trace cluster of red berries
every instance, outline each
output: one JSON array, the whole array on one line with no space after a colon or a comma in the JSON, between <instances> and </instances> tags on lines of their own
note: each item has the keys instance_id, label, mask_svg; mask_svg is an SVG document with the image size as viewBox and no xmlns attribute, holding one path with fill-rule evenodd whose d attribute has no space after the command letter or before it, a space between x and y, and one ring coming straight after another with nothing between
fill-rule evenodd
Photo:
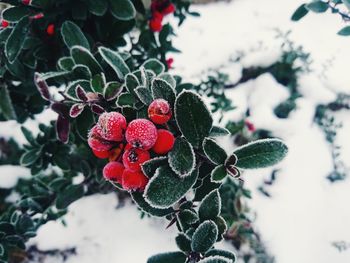
<instances>
[{"instance_id":1,"label":"cluster of red berries","mask_svg":"<svg viewBox=\"0 0 350 263\"><path fill-rule=\"evenodd\" d=\"M175 12L175 5L173 4L168 0L152 0L151 6L151 10L152 16L149 22L149 26L152 31L155 32L160 32L162 29L162 23L164 16L168 15Z\"/></svg>"},{"instance_id":2,"label":"cluster of red berries","mask_svg":"<svg viewBox=\"0 0 350 263\"><path fill-rule=\"evenodd\" d=\"M98 122L91 130L88 137L88 143L96 157L101 158L109 158L109 163L103 168L103 175L105 179L118 183L126 190L143 190L148 182L148 178L142 173L141 165L152 158L150 151L158 155L163 155L169 152L173 147L175 139L173 134L166 129L157 129L156 125L164 125L172 118L172 112L169 103L163 99L156 99L149 105L148 112L149 119L135 119L128 124L125 118L121 113L113 112L103 113L99 118Z\"/></svg>"}]
</instances>

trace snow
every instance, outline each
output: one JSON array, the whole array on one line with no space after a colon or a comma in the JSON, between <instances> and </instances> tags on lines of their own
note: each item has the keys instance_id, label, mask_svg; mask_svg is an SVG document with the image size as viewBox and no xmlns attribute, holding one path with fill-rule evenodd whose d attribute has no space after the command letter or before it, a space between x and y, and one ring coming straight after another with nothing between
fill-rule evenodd
<instances>
[{"instance_id":1,"label":"snow","mask_svg":"<svg viewBox=\"0 0 350 263\"><path fill-rule=\"evenodd\" d=\"M257 127L272 130L274 135L285 140L290 151L286 159L274 168L280 169L275 183L267 189L273 198L266 198L256 189L270 175L272 168L250 171L243 174L247 188L253 190L253 197L248 204L257 215L255 224L271 254L275 256L277 263L307 263L311 262L326 263L331 262L350 263L350 249L340 252L331 245L335 241L350 242L350 213L347 202L349 198L350 178L332 185L325 178L332 169L331 155L323 133L313 121L315 105L335 100L335 91L349 92L350 75L348 71L350 52L350 38L339 37L335 34L344 24L336 15L328 14L316 15L311 13L298 23L291 22L289 18L293 12L304 0L234 0L230 3L215 3L192 8L201 14L200 18L189 18L179 30L173 44L183 52L174 56L174 73L182 75L185 79L199 81L208 69L216 69L229 74L233 83L241 77L242 66L266 66L277 60L281 53L281 39L276 38L277 28L283 32L291 30L290 38L310 52L313 61L311 73L301 75L299 79L299 89L303 96L296 101L297 108L288 119L277 119L273 113L273 107L288 97L287 89L276 82L268 73L226 92L238 109L225 114L223 122L240 119L249 106L251 113L250 121ZM116 210L117 200L113 194L87 196L71 205L65 218L66 228L59 222L51 222L40 228L37 237L30 242L43 250L76 248L77 254L68 258L66 262L146 262L147 257L155 253L176 249L173 229L163 231L166 223L159 219L140 219L140 213L128 202L125 207ZM350 149L349 136L350 132L349 111L337 112L337 118L344 123L337 139L337 144L342 145L341 157L346 164L350 166ZM20 175L25 174L25 169L14 167L0 167L0 184L12 186ZM1 135L14 137L21 143L25 142L16 122L1 123ZM47 122L54 118L52 111L39 116L40 120ZM28 121L25 125L35 132L37 121ZM50 256L44 263L62 262ZM227 151L233 150L225 140L224 146ZM241 53L242 57L238 62L234 61Z\"/></svg>"},{"instance_id":2,"label":"snow","mask_svg":"<svg viewBox=\"0 0 350 263\"><path fill-rule=\"evenodd\" d=\"M23 167L11 165L1 165L0 168L0 188L4 188L9 189L15 186L20 178L26 179L30 178L30 173L29 169Z\"/></svg>"}]
</instances>

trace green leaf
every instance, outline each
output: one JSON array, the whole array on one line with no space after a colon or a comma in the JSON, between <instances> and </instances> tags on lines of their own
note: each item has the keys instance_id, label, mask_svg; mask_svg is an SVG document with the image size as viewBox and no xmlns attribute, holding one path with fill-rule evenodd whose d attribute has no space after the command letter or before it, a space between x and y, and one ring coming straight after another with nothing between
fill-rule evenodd
<instances>
[{"instance_id":1,"label":"green leaf","mask_svg":"<svg viewBox=\"0 0 350 263\"><path fill-rule=\"evenodd\" d=\"M216 189L215 189L206 196L205 197L202 201L199 207L198 214L199 212L199 217L201 221L212 219L212 220L216 218L220 213L221 209L221 198L218 190Z\"/></svg>"},{"instance_id":2,"label":"green leaf","mask_svg":"<svg viewBox=\"0 0 350 263\"><path fill-rule=\"evenodd\" d=\"M242 146L234 151L234 154L237 156L238 160L236 164L237 167L245 169L253 169L262 168L274 165L281 161L286 155L288 151L287 147L281 140L275 139L264 139L262 140L258 140Z\"/></svg>"},{"instance_id":3,"label":"green leaf","mask_svg":"<svg viewBox=\"0 0 350 263\"><path fill-rule=\"evenodd\" d=\"M88 0L87 2L89 11L93 14L99 16L103 16L106 12L108 8L108 1L106 0L97 0L99 1L93 0Z\"/></svg>"},{"instance_id":4,"label":"green leaf","mask_svg":"<svg viewBox=\"0 0 350 263\"><path fill-rule=\"evenodd\" d=\"M343 36L349 36L350 34L350 26L346 26L342 28L337 34Z\"/></svg>"},{"instance_id":5,"label":"green leaf","mask_svg":"<svg viewBox=\"0 0 350 263\"><path fill-rule=\"evenodd\" d=\"M17 118L16 112L15 112L11 98L7 87L5 86L0 87L0 113L8 120L16 120Z\"/></svg>"},{"instance_id":6,"label":"green leaf","mask_svg":"<svg viewBox=\"0 0 350 263\"><path fill-rule=\"evenodd\" d=\"M161 74L157 77L164 80L172 86L174 90L176 87L176 81L174 77L170 74L166 72Z\"/></svg>"},{"instance_id":7,"label":"green leaf","mask_svg":"<svg viewBox=\"0 0 350 263\"><path fill-rule=\"evenodd\" d=\"M129 73L130 71L129 67L127 65L122 58L118 53L110 49L103 47L99 47L99 49L98 50L102 57L112 68L120 79L124 79L125 75Z\"/></svg>"},{"instance_id":8,"label":"green leaf","mask_svg":"<svg viewBox=\"0 0 350 263\"><path fill-rule=\"evenodd\" d=\"M26 152L21 156L20 161L21 166L28 166L32 164L36 161L37 161L40 156L41 150L42 149L34 149Z\"/></svg>"},{"instance_id":9,"label":"green leaf","mask_svg":"<svg viewBox=\"0 0 350 263\"><path fill-rule=\"evenodd\" d=\"M101 66L90 52L89 50L81 46L74 46L70 49L70 53L76 65L77 64L81 64L87 66L91 72L91 73L94 77L96 74L100 74L103 70Z\"/></svg>"},{"instance_id":10,"label":"green leaf","mask_svg":"<svg viewBox=\"0 0 350 263\"><path fill-rule=\"evenodd\" d=\"M230 263L234 263L236 261L236 257L235 254L229 251L222 250L218 249L210 249L205 255L206 257L215 256L220 256L228 259L231 260Z\"/></svg>"},{"instance_id":11,"label":"green leaf","mask_svg":"<svg viewBox=\"0 0 350 263\"><path fill-rule=\"evenodd\" d=\"M211 175L211 180L214 182L220 182L224 180L226 178L227 174L226 169L224 165L219 165L212 170Z\"/></svg>"},{"instance_id":12,"label":"green leaf","mask_svg":"<svg viewBox=\"0 0 350 263\"><path fill-rule=\"evenodd\" d=\"M168 164L168 161L166 157L162 156L160 157L156 157L145 162L141 165L141 168L143 172L147 177L152 178L155 173L158 167L166 165Z\"/></svg>"},{"instance_id":13,"label":"green leaf","mask_svg":"<svg viewBox=\"0 0 350 263\"><path fill-rule=\"evenodd\" d=\"M306 7L307 9L316 13L322 13L327 11L328 7L329 7L327 3L322 1L314 1L306 5Z\"/></svg>"},{"instance_id":14,"label":"green leaf","mask_svg":"<svg viewBox=\"0 0 350 263\"><path fill-rule=\"evenodd\" d=\"M198 170L194 170L191 175L183 179L179 178L168 166L160 166L156 171L155 175L152 177L147 186L144 193L145 200L152 206L158 208L166 208L170 207L180 200L191 188L195 183L197 179L198 175Z\"/></svg>"},{"instance_id":15,"label":"green leaf","mask_svg":"<svg viewBox=\"0 0 350 263\"><path fill-rule=\"evenodd\" d=\"M86 80L78 80L71 82L67 87L65 91L65 96L66 96L73 100L78 100L78 98L76 95L76 88L78 85L82 87L83 88L85 92L92 92L91 85L90 86L90 81Z\"/></svg>"},{"instance_id":16,"label":"green leaf","mask_svg":"<svg viewBox=\"0 0 350 263\"><path fill-rule=\"evenodd\" d=\"M153 216L158 217L163 217L170 214L174 212L175 211L171 208L162 209L160 208L156 208L152 207L149 203L146 202L141 192L133 191L135 192L131 192L131 196L133 200L140 209L144 212Z\"/></svg>"},{"instance_id":17,"label":"green leaf","mask_svg":"<svg viewBox=\"0 0 350 263\"><path fill-rule=\"evenodd\" d=\"M173 89L169 83L164 80L158 78L154 78L156 79L153 79L151 86L153 98L156 99L160 98L165 100L168 101L171 106L172 107L173 107L175 100L176 97L174 89Z\"/></svg>"},{"instance_id":18,"label":"green leaf","mask_svg":"<svg viewBox=\"0 0 350 263\"><path fill-rule=\"evenodd\" d=\"M116 18L120 20L130 20L136 17L136 10L134 6L130 0L110 0L110 8L112 15Z\"/></svg>"},{"instance_id":19,"label":"green leaf","mask_svg":"<svg viewBox=\"0 0 350 263\"><path fill-rule=\"evenodd\" d=\"M176 99L175 106L175 118L181 132L187 140L191 143L194 148L201 148L204 138L208 136L212 127L213 120L210 112L200 97L195 93L191 91L183 90Z\"/></svg>"},{"instance_id":20,"label":"green leaf","mask_svg":"<svg viewBox=\"0 0 350 263\"><path fill-rule=\"evenodd\" d=\"M142 66L147 70L147 69L153 71L157 76L165 71L165 66L159 60L155 59L148 59L148 60L144 62Z\"/></svg>"},{"instance_id":21,"label":"green leaf","mask_svg":"<svg viewBox=\"0 0 350 263\"><path fill-rule=\"evenodd\" d=\"M204 139L203 144L203 149L205 154L212 163L220 165L220 164L224 164L225 161L227 157L227 155L224 149L219 146L213 139L207 137L207 138Z\"/></svg>"},{"instance_id":22,"label":"green leaf","mask_svg":"<svg viewBox=\"0 0 350 263\"><path fill-rule=\"evenodd\" d=\"M341 0L346 7L350 10L350 0Z\"/></svg>"},{"instance_id":23,"label":"green leaf","mask_svg":"<svg viewBox=\"0 0 350 263\"><path fill-rule=\"evenodd\" d=\"M123 93L119 95L117 99L116 104L119 107L123 107L127 106L129 107L133 107L133 106L136 101L135 97L132 94L128 93Z\"/></svg>"},{"instance_id":24,"label":"green leaf","mask_svg":"<svg viewBox=\"0 0 350 263\"><path fill-rule=\"evenodd\" d=\"M152 102L152 95L150 91L150 90L145 87L141 86L140 86L136 88L135 91L136 94L139 99L143 104L148 105Z\"/></svg>"},{"instance_id":25,"label":"green leaf","mask_svg":"<svg viewBox=\"0 0 350 263\"><path fill-rule=\"evenodd\" d=\"M74 23L70 21L67 21L63 23L61 30L61 34L64 42L69 49L74 46L81 46L89 50L90 50L90 46L88 41L80 28Z\"/></svg>"},{"instance_id":26,"label":"green leaf","mask_svg":"<svg viewBox=\"0 0 350 263\"><path fill-rule=\"evenodd\" d=\"M199 226L195 231L193 235L191 243L192 251L203 253L207 251L213 246L217 239L218 235L218 230L217 225L212 221L209 220L205 221L201 224Z\"/></svg>"},{"instance_id":27,"label":"green leaf","mask_svg":"<svg viewBox=\"0 0 350 263\"><path fill-rule=\"evenodd\" d=\"M175 239L177 245L180 250L184 252L190 252L191 250L191 239L184 233L179 233L177 237Z\"/></svg>"},{"instance_id":28,"label":"green leaf","mask_svg":"<svg viewBox=\"0 0 350 263\"><path fill-rule=\"evenodd\" d=\"M175 141L173 148L169 153L168 156L168 161L171 168L178 176L183 177L189 176L193 171L195 168L196 163L195 154L193 149L190 143L185 139L181 137L177 137Z\"/></svg>"},{"instance_id":29,"label":"green leaf","mask_svg":"<svg viewBox=\"0 0 350 263\"><path fill-rule=\"evenodd\" d=\"M223 257L219 256L211 256L213 257L209 257L199 261L198 263L233 263L232 261Z\"/></svg>"},{"instance_id":30,"label":"green leaf","mask_svg":"<svg viewBox=\"0 0 350 263\"><path fill-rule=\"evenodd\" d=\"M22 18L31 14L31 10L28 8L24 6L16 6L5 9L2 13L2 18L7 21L12 22L16 22L22 19Z\"/></svg>"},{"instance_id":31,"label":"green leaf","mask_svg":"<svg viewBox=\"0 0 350 263\"><path fill-rule=\"evenodd\" d=\"M181 211L180 211L178 215L178 221L181 227L182 231L186 231L192 224L194 224L199 221L198 215L193 211L188 209L186 209Z\"/></svg>"},{"instance_id":32,"label":"green leaf","mask_svg":"<svg viewBox=\"0 0 350 263\"><path fill-rule=\"evenodd\" d=\"M5 53L10 63L13 63L16 59L20 53L25 42L25 40L29 31L29 22L30 24L28 17L23 17L15 26L8 38L5 44Z\"/></svg>"},{"instance_id":33,"label":"green leaf","mask_svg":"<svg viewBox=\"0 0 350 263\"><path fill-rule=\"evenodd\" d=\"M224 128L217 126L213 126L210 132L210 137L216 137L229 135L231 133L225 128Z\"/></svg>"},{"instance_id":34,"label":"green leaf","mask_svg":"<svg viewBox=\"0 0 350 263\"><path fill-rule=\"evenodd\" d=\"M126 75L125 80L126 88L131 94L136 95L134 90L139 86L140 86L140 84L137 78L134 74L130 73Z\"/></svg>"},{"instance_id":35,"label":"green leaf","mask_svg":"<svg viewBox=\"0 0 350 263\"><path fill-rule=\"evenodd\" d=\"M147 263L185 263L187 258L185 254L181 252L168 252L166 253L158 254L151 257L147 260Z\"/></svg>"},{"instance_id":36,"label":"green leaf","mask_svg":"<svg viewBox=\"0 0 350 263\"><path fill-rule=\"evenodd\" d=\"M21 126L21 130L26 139L30 144L34 146L35 145L37 145L37 142L36 142L34 137L31 131L25 127L23 126Z\"/></svg>"},{"instance_id":37,"label":"green leaf","mask_svg":"<svg viewBox=\"0 0 350 263\"><path fill-rule=\"evenodd\" d=\"M70 204L84 196L85 191L84 190L84 185L82 184L78 184L80 185L71 185L58 194L56 201L56 207L59 209L66 209Z\"/></svg>"},{"instance_id":38,"label":"green leaf","mask_svg":"<svg viewBox=\"0 0 350 263\"><path fill-rule=\"evenodd\" d=\"M123 90L123 86L122 83L116 82L110 82L106 84L103 94L105 99L108 101L114 100L121 92Z\"/></svg>"},{"instance_id":39,"label":"green leaf","mask_svg":"<svg viewBox=\"0 0 350 263\"><path fill-rule=\"evenodd\" d=\"M293 14L291 18L292 21L298 21L306 15L307 15L309 11L308 10L306 7L306 4L301 4L303 5L299 6Z\"/></svg>"},{"instance_id":40,"label":"green leaf","mask_svg":"<svg viewBox=\"0 0 350 263\"><path fill-rule=\"evenodd\" d=\"M220 216L216 217L218 218L213 219L214 223L217 225L218 229L218 240L220 240L223 236L223 235L227 230L227 226L226 222L224 218Z\"/></svg>"}]
</instances>

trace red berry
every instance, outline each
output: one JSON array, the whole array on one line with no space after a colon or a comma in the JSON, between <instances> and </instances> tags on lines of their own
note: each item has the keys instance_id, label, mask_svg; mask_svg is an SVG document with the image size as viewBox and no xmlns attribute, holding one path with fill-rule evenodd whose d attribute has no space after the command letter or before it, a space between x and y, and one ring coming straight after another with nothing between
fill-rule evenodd
<instances>
[{"instance_id":1,"label":"red berry","mask_svg":"<svg viewBox=\"0 0 350 263\"><path fill-rule=\"evenodd\" d=\"M97 158L104 159L109 158L110 154L110 151L106 150L108 151L97 151L93 149L92 148L93 153Z\"/></svg>"},{"instance_id":2,"label":"red berry","mask_svg":"<svg viewBox=\"0 0 350 263\"><path fill-rule=\"evenodd\" d=\"M163 124L169 121L172 115L172 114L169 103L166 100L162 99L155 99L149 106L148 111L148 115L149 117L154 123L159 124Z\"/></svg>"},{"instance_id":3,"label":"red berry","mask_svg":"<svg viewBox=\"0 0 350 263\"><path fill-rule=\"evenodd\" d=\"M88 137L88 144L93 150L98 151L107 151L111 149L113 145L113 143L106 140L101 137L100 133L100 129L96 124L90 131Z\"/></svg>"},{"instance_id":4,"label":"red berry","mask_svg":"<svg viewBox=\"0 0 350 263\"><path fill-rule=\"evenodd\" d=\"M125 151L123 155L123 163L127 170L128 169L134 171L140 171L141 169L141 164L150 159L150 155L149 152L141 149L129 147L127 146Z\"/></svg>"},{"instance_id":5,"label":"red berry","mask_svg":"<svg viewBox=\"0 0 350 263\"><path fill-rule=\"evenodd\" d=\"M43 13L39 13L35 15L31 17L31 18L35 20L40 19L44 17L44 14Z\"/></svg>"},{"instance_id":6,"label":"red berry","mask_svg":"<svg viewBox=\"0 0 350 263\"><path fill-rule=\"evenodd\" d=\"M162 29L162 22L161 20L152 18L149 22L149 26L152 32L160 32Z\"/></svg>"},{"instance_id":7,"label":"red berry","mask_svg":"<svg viewBox=\"0 0 350 263\"><path fill-rule=\"evenodd\" d=\"M49 24L47 28L47 30L46 30L48 35L54 35L55 31L55 25L53 24Z\"/></svg>"},{"instance_id":8,"label":"red berry","mask_svg":"<svg viewBox=\"0 0 350 263\"><path fill-rule=\"evenodd\" d=\"M251 132L255 132L256 130L255 125L248 120L245 120L245 124L249 131Z\"/></svg>"},{"instance_id":9,"label":"red berry","mask_svg":"<svg viewBox=\"0 0 350 263\"><path fill-rule=\"evenodd\" d=\"M150 121L146 119L137 119L130 122L127 128L125 136L128 143L132 146L136 148L140 148L144 150L148 150L152 148L155 143L157 139L157 130L154 124Z\"/></svg>"},{"instance_id":10,"label":"red berry","mask_svg":"<svg viewBox=\"0 0 350 263\"><path fill-rule=\"evenodd\" d=\"M125 169L122 176L122 185L125 190L144 190L148 182L148 179L142 172L138 171L133 171L126 169Z\"/></svg>"},{"instance_id":11,"label":"red berry","mask_svg":"<svg viewBox=\"0 0 350 263\"><path fill-rule=\"evenodd\" d=\"M31 4L31 0L22 0L22 3L25 5L30 5Z\"/></svg>"},{"instance_id":12,"label":"red berry","mask_svg":"<svg viewBox=\"0 0 350 263\"><path fill-rule=\"evenodd\" d=\"M103 175L106 180L115 181L120 184L122 184L122 176L125 168L124 167L120 162L109 162L108 165L107 163L103 169Z\"/></svg>"},{"instance_id":13,"label":"red berry","mask_svg":"<svg viewBox=\"0 0 350 263\"><path fill-rule=\"evenodd\" d=\"M167 67L170 69L171 67L172 69L172 63L173 65L174 59L172 58L170 58L166 60Z\"/></svg>"},{"instance_id":14,"label":"red berry","mask_svg":"<svg viewBox=\"0 0 350 263\"><path fill-rule=\"evenodd\" d=\"M108 113L106 112L99 116L98 125L101 129L101 135L104 139L112 141L122 141L124 137L124 133L127 126L127 123L125 117L121 114L117 112L110 112Z\"/></svg>"},{"instance_id":15,"label":"red berry","mask_svg":"<svg viewBox=\"0 0 350 263\"><path fill-rule=\"evenodd\" d=\"M118 146L109 151L109 159L110 163L112 161L117 161L120 157L124 148L124 146L121 142Z\"/></svg>"},{"instance_id":16,"label":"red berry","mask_svg":"<svg viewBox=\"0 0 350 263\"><path fill-rule=\"evenodd\" d=\"M2 20L1 22L1 26L4 28L8 27L9 26L9 22L5 20Z\"/></svg>"},{"instance_id":17,"label":"red berry","mask_svg":"<svg viewBox=\"0 0 350 263\"><path fill-rule=\"evenodd\" d=\"M158 135L157 140L155 144L152 149L155 153L162 155L167 153L173 148L175 139L173 134L167 130L163 129L159 129L158 131Z\"/></svg>"},{"instance_id":18,"label":"red berry","mask_svg":"<svg viewBox=\"0 0 350 263\"><path fill-rule=\"evenodd\" d=\"M174 4L170 3L169 5L162 9L162 11L161 11L163 15L167 15L175 12L176 9Z\"/></svg>"}]
</instances>

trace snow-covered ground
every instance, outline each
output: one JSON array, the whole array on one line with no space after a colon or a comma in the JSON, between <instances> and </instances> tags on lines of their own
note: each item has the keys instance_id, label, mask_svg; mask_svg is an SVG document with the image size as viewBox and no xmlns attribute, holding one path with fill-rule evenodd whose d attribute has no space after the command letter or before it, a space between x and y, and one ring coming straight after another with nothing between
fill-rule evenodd
<instances>
[{"instance_id":1,"label":"snow-covered ground","mask_svg":"<svg viewBox=\"0 0 350 263\"><path fill-rule=\"evenodd\" d=\"M227 93L238 109L225 115L225 120L239 118L248 105L251 110L251 121L259 128L266 128L273 131L275 135L284 139L291 151L285 161L278 166L281 170L274 185L269 188L272 198L267 198L255 189L270 174L271 168L247 172L244 176L247 187L253 190L253 198L249 203L257 217L255 225L261 233L269 251L275 256L277 263L295 263L325 262L350 263L350 249L340 253L330 243L343 240L350 243L350 211L347 204L349 197L350 179L331 185L325 178L331 170L331 158L328 146L320 129L312 120L316 103L334 100L333 90L350 92L348 68L349 49L350 38L339 37L335 34L342 26L342 22L334 15L309 15L297 24L289 21L292 12L304 1L298 0L234 0L230 3L218 3L192 8L201 13L201 18L189 18L177 32L178 36L175 40L175 46L183 52L175 56L175 72L195 80L201 78L201 73L209 68L223 67L233 80L240 78L240 67L250 65L267 65L279 58L281 41L275 38L277 28L283 31L292 30L291 38L310 52L313 60L312 73L302 76L300 80L300 89L304 96L297 101L297 109L288 120L277 119L273 113L273 107L288 96L287 90L276 82L270 75L266 74L253 81L243 84ZM63 249L76 247L77 254L68 258L66 262L70 263L79 262L146 262L147 257L158 252L176 249L174 238L175 233L171 229L164 231L165 223L159 220L147 219L139 219L140 215L134 206L128 204L120 209L116 209L117 201L113 194L92 196L79 200L71 206L65 220L67 228L60 222L51 222L40 229L37 237L30 242L42 250L53 249ZM338 143L342 145L342 155L346 164L350 167L350 113L342 112L337 115L344 125L339 134ZM9 122L5 125L1 123L1 134L14 135L22 142L24 137L18 137L20 132L14 123ZM246 55L240 64L228 64L229 57L237 55L237 51L244 51ZM50 257L44 263L62 263L61 259ZM7 168L1 167L0 172L0 182L4 174ZM47 120L53 114L41 115L41 119ZM31 128L34 123L27 123ZM18 174L26 174L25 170Z\"/></svg>"}]
</instances>

